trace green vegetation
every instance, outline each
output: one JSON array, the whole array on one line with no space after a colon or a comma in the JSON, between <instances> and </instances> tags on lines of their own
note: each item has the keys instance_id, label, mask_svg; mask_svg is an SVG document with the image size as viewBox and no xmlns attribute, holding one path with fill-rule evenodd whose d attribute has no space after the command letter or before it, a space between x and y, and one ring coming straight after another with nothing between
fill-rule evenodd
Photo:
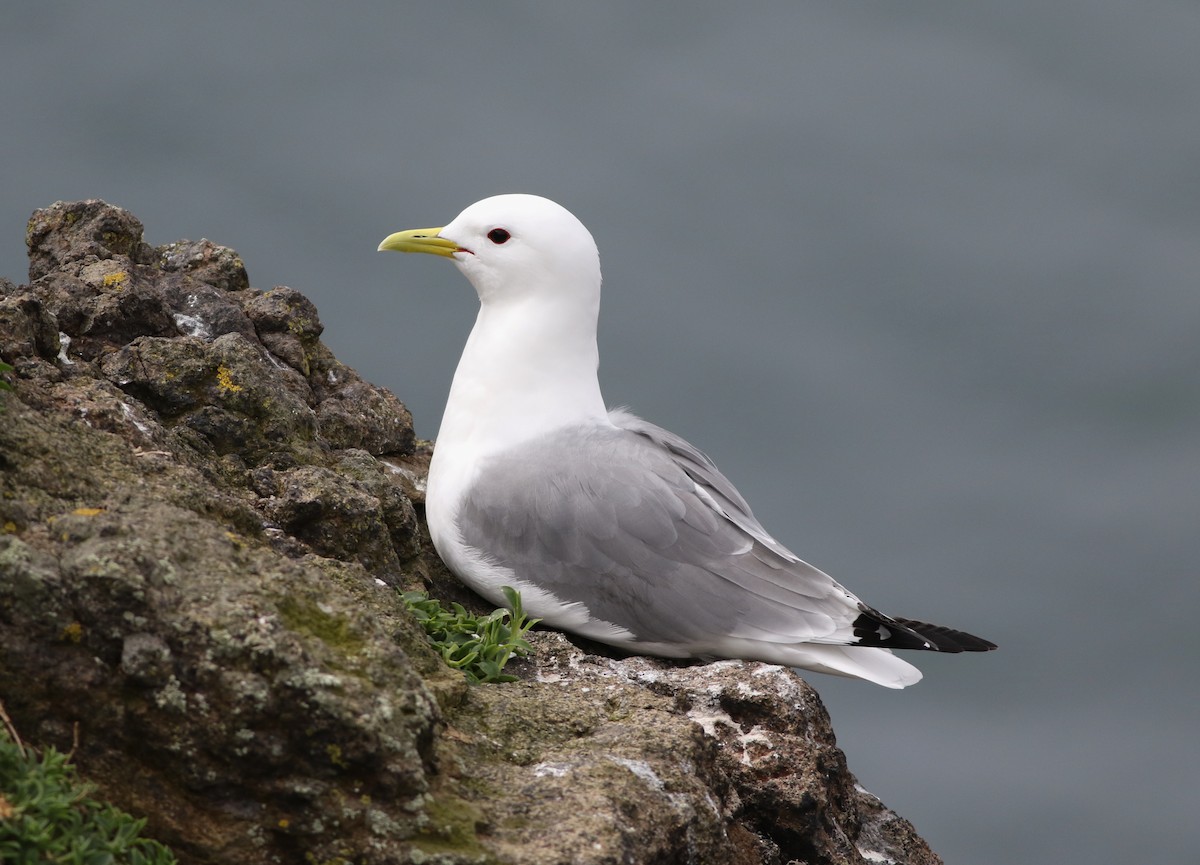
<instances>
[{"instance_id":1,"label":"green vegetation","mask_svg":"<svg viewBox=\"0 0 1200 865\"><path fill-rule=\"evenodd\" d=\"M0 860L7 865L167 865L177 862L170 850L159 843L139 836L145 823L111 806L88 798L94 788L78 779L67 755L50 748L39 755L23 745L8 724L0 728Z\"/></svg>"},{"instance_id":2,"label":"green vegetation","mask_svg":"<svg viewBox=\"0 0 1200 865\"><path fill-rule=\"evenodd\" d=\"M0 375L13 371L15 367L0 360ZM13 390L12 385L6 380L0 377L0 390Z\"/></svg>"},{"instance_id":3,"label":"green vegetation","mask_svg":"<svg viewBox=\"0 0 1200 865\"><path fill-rule=\"evenodd\" d=\"M406 592L403 596L406 605L420 622L448 665L462 671L471 682L488 683L515 681L515 677L501 672L511 656L524 656L532 649L523 637L540 619L526 620L519 593L506 585L502 590L509 604L509 609L500 608L483 617L472 616L459 603L452 603L450 612L424 592Z\"/></svg>"}]
</instances>

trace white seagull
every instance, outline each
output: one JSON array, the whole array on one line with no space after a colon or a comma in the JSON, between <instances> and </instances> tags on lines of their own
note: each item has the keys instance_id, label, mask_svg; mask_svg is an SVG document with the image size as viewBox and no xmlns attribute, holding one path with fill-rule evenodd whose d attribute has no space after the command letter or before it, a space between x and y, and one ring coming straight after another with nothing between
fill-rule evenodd
<instances>
[{"instance_id":1,"label":"white seagull","mask_svg":"<svg viewBox=\"0 0 1200 865\"><path fill-rule=\"evenodd\" d=\"M987 651L995 644L953 629L885 616L775 540L756 519L742 496L705 455L682 438L619 409L606 410L598 382L597 319L602 288L597 246L587 228L565 208L543 197L516 194L491 197L471 205L445 227L404 231L389 235L377 248L450 257L476 290L482 306L455 373L428 477L426 512L434 547L458 578L492 603L505 604L502 586L518 589L525 609L551 626L634 653L668 657L750 659L863 679L894 689L914 684L922 673L889 650Z\"/></svg>"}]
</instances>

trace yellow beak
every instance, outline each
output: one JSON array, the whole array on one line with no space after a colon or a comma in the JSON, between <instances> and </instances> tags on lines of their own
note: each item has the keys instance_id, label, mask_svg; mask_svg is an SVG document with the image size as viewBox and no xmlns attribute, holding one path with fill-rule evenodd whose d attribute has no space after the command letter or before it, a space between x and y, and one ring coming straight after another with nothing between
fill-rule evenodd
<instances>
[{"instance_id":1,"label":"yellow beak","mask_svg":"<svg viewBox=\"0 0 1200 865\"><path fill-rule=\"evenodd\" d=\"M461 248L455 242L438 236L442 228L428 228L403 231L391 234L379 244L378 251L418 252L450 257Z\"/></svg>"}]
</instances>

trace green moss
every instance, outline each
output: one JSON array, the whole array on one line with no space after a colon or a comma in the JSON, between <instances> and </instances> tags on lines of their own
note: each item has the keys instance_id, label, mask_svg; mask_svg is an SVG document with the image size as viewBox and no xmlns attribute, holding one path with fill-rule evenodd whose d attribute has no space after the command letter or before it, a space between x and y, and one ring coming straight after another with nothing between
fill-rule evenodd
<instances>
[{"instance_id":1,"label":"green moss","mask_svg":"<svg viewBox=\"0 0 1200 865\"><path fill-rule=\"evenodd\" d=\"M443 854L474 855L485 860L487 853L479 843L476 828L483 818L481 812L473 805L465 800L442 792L429 801L424 810L425 819L424 825L410 843L416 849L429 856Z\"/></svg>"},{"instance_id":2,"label":"green moss","mask_svg":"<svg viewBox=\"0 0 1200 865\"><path fill-rule=\"evenodd\" d=\"M40 755L16 743L7 730L0 729L0 861L7 863L60 863L64 865L91 865L96 862L117 865L169 865L177 860L168 848L140 835L145 823L111 806L88 798L93 788L79 781L66 756L50 748Z\"/></svg>"},{"instance_id":3,"label":"green moss","mask_svg":"<svg viewBox=\"0 0 1200 865\"><path fill-rule=\"evenodd\" d=\"M278 608L285 625L291 630L315 637L327 645L344 653L353 654L364 649L364 640L361 634L356 631L346 617L327 612L321 609L318 604L310 600L289 596L279 601Z\"/></svg>"}]
</instances>

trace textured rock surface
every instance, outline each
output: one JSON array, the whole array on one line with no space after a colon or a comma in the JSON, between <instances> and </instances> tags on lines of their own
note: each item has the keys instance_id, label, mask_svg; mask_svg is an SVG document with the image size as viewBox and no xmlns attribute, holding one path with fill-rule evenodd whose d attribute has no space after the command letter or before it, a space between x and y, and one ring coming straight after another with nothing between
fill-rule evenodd
<instances>
[{"instance_id":1,"label":"textured rock surface","mask_svg":"<svg viewBox=\"0 0 1200 865\"><path fill-rule=\"evenodd\" d=\"M449 578L428 545L420 517L426 452L414 439L409 414L395 396L360 379L321 344L318 310L293 289L254 290L236 253L205 240L151 248L133 215L98 201L52 205L29 221L30 286L0 281L0 355L15 367L0 417L0 698L27 740L74 750L79 769L114 803L149 819L148 829L188 863L785 863L938 862L911 827L854 783L817 695L789 670L729 662L692 666L598 655L552 632L534 634L535 657L513 664L520 682L474 687L443 666L403 607L395 587L421 587L479 608L480 602Z\"/></svg>"}]
</instances>

